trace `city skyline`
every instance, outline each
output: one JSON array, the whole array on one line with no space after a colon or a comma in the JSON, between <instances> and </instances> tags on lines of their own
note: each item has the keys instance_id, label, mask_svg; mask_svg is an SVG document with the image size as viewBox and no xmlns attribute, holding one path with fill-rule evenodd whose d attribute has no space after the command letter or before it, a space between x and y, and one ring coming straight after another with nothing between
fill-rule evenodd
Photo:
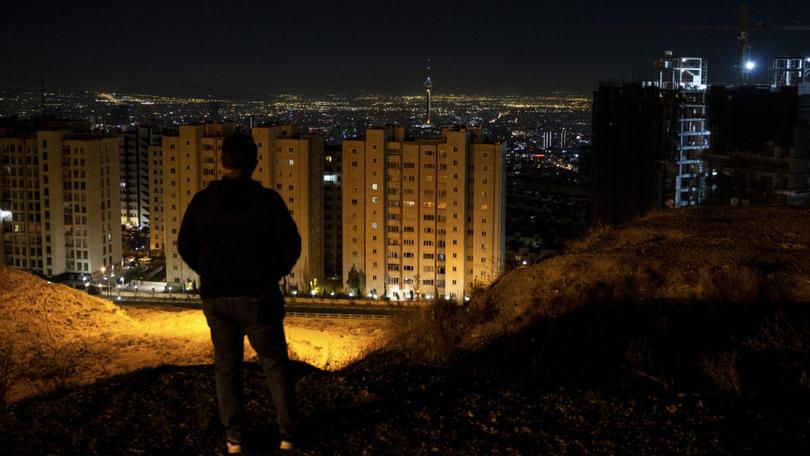
<instances>
[{"instance_id":1,"label":"city skyline","mask_svg":"<svg viewBox=\"0 0 810 456\"><path fill-rule=\"evenodd\" d=\"M37 86L43 77L49 87L183 95L299 93L418 93L425 78L425 62L431 60L431 77L437 93L534 94L558 90L585 93L601 78L627 79L653 57L668 48L680 55L706 57L711 68L709 80L733 83L738 49L735 32L727 30L710 32L677 29L681 26L735 26L737 1L716 2L710 6L694 1L667 6L627 0L606 6L593 2L557 2L550 4L510 2L507 8L494 9L478 2L466 2L463 7L453 4L410 3L406 9L384 1L348 7L321 2L275 5L243 2L227 9L212 4L178 5L145 1L123 11L115 6L84 3L6 6L0 40L0 63L6 70L0 78L0 85ZM752 58L763 63L754 78L766 79L766 62L770 57L807 52L801 46L807 33L770 32L752 32ZM810 5L751 2L751 20L779 26L803 24L810 21ZM46 24L36 33L29 33L32 22Z\"/></svg>"}]
</instances>

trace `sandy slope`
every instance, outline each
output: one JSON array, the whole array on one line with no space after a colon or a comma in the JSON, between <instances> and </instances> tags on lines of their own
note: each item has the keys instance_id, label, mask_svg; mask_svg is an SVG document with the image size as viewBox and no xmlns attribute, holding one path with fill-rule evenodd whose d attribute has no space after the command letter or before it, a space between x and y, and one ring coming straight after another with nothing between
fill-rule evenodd
<instances>
[{"instance_id":1,"label":"sandy slope","mask_svg":"<svg viewBox=\"0 0 810 456\"><path fill-rule=\"evenodd\" d=\"M128 307L123 309L109 302L61 285L52 284L23 272L0 268L0 356L10 361L9 373L12 387L8 395L11 401L69 383L89 383L108 376L163 364L187 365L211 363L212 353L208 329L201 311L162 307ZM385 337L384 321L327 320L329 319L287 318L285 323L292 356L322 368L337 368L354 359ZM250 359L256 355L247 345L246 357Z\"/></svg>"}]
</instances>

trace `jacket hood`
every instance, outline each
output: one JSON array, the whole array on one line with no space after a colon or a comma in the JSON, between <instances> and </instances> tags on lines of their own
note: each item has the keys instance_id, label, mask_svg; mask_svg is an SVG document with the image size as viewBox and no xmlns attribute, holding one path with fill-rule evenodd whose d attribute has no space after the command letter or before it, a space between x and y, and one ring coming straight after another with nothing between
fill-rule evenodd
<instances>
[{"instance_id":1,"label":"jacket hood","mask_svg":"<svg viewBox=\"0 0 810 456\"><path fill-rule=\"evenodd\" d=\"M209 183L208 189L215 205L223 210L223 212L230 213L240 212L249 206L255 199L259 197L262 189L261 184L255 180L239 178L240 179L223 178L223 179Z\"/></svg>"}]
</instances>

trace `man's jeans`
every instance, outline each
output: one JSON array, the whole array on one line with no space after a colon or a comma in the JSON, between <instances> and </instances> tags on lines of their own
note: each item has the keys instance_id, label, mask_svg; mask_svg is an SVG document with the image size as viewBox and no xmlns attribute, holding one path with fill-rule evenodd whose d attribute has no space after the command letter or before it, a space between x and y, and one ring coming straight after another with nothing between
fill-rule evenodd
<instances>
[{"instance_id":1,"label":"man's jeans","mask_svg":"<svg viewBox=\"0 0 810 456\"><path fill-rule=\"evenodd\" d=\"M265 297L236 297L232 298L213 298L203 300L203 309L209 326L214 347L216 389L220 419L226 430L227 438L233 442L241 442L244 425L242 366L245 334L257 353L259 361L264 371L277 412L277 424L282 435L294 434L297 423L297 415L294 384L289 372L289 362L283 324L283 307Z\"/></svg>"}]
</instances>

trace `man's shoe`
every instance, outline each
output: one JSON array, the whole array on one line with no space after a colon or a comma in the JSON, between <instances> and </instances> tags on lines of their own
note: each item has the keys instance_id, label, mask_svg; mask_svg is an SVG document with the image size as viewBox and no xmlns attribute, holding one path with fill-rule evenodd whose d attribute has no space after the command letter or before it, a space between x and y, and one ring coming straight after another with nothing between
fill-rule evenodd
<instances>
[{"instance_id":1,"label":"man's shoe","mask_svg":"<svg viewBox=\"0 0 810 456\"><path fill-rule=\"evenodd\" d=\"M230 441L226 440L227 452L227 454L231 455L240 454L242 453L242 448L240 443L234 443Z\"/></svg>"},{"instance_id":2,"label":"man's shoe","mask_svg":"<svg viewBox=\"0 0 810 456\"><path fill-rule=\"evenodd\" d=\"M291 438L287 437L282 437L280 442L279 449L287 451L295 449L294 448L294 444Z\"/></svg>"}]
</instances>

